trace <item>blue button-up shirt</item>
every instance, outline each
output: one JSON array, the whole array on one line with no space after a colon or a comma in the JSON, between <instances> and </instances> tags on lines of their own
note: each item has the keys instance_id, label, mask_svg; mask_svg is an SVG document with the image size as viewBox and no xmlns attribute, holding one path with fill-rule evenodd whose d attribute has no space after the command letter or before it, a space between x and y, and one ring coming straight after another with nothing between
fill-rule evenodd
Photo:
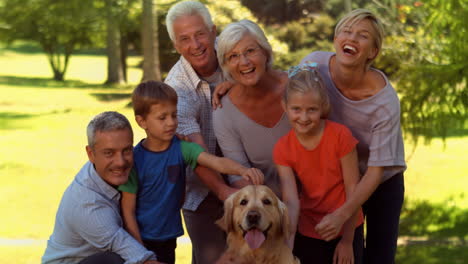
<instances>
[{"instance_id":1,"label":"blue button-up shirt","mask_svg":"<svg viewBox=\"0 0 468 264\"><path fill-rule=\"evenodd\" d=\"M119 200L120 196L119 192L103 180L97 173L92 163L87 162L76 176L74 180L66 190L62 198L56 217L54 230L48 242L46 250L41 263L78 263L83 259L94 254L105 251L114 252L122 257L126 263L142 263L149 259L155 259L155 255L144 247L123 229L123 223L120 214Z\"/></svg>"}]
</instances>

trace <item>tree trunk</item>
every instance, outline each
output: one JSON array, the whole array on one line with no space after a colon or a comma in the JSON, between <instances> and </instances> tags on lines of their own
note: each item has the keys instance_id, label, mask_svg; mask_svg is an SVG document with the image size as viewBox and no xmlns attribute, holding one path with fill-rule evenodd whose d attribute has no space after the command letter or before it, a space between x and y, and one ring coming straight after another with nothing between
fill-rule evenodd
<instances>
[{"instance_id":1,"label":"tree trunk","mask_svg":"<svg viewBox=\"0 0 468 264\"><path fill-rule=\"evenodd\" d=\"M143 74L142 81L153 80L161 80L160 66L159 61L159 50L158 33L157 16L157 12L156 5L154 0L142 0L143 11L142 20L142 36L143 58Z\"/></svg>"},{"instance_id":2,"label":"tree trunk","mask_svg":"<svg viewBox=\"0 0 468 264\"><path fill-rule=\"evenodd\" d=\"M123 78L125 82L128 82L127 60L128 54L128 36L126 35L122 35L123 32L121 32L120 44L121 64L122 71L123 75Z\"/></svg>"},{"instance_id":3,"label":"tree trunk","mask_svg":"<svg viewBox=\"0 0 468 264\"><path fill-rule=\"evenodd\" d=\"M123 74L121 62L120 37L120 32L118 20L115 17L113 12L114 8L112 6L112 0L106 0L107 26L107 59L108 63L107 72L107 77L106 84L114 84L123 83L124 79Z\"/></svg>"}]
</instances>

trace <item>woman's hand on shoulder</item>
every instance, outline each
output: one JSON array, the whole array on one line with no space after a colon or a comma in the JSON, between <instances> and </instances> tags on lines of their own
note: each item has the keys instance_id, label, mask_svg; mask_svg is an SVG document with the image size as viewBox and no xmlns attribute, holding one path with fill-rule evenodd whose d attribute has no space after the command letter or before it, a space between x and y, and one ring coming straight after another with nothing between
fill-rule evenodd
<instances>
[{"instance_id":1,"label":"woman's hand on shoulder","mask_svg":"<svg viewBox=\"0 0 468 264\"><path fill-rule=\"evenodd\" d=\"M221 99L224 95L226 95L229 90L234 86L234 82L228 81L226 81L221 83L216 86L214 91L212 95L212 104L213 110L215 110L219 107L220 108L222 108Z\"/></svg>"}]
</instances>

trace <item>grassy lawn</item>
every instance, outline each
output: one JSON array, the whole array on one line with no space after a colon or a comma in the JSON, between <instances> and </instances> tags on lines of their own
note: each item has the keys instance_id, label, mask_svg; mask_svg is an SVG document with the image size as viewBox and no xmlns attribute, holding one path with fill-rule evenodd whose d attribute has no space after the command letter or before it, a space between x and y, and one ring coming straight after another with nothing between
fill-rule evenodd
<instances>
[{"instance_id":1,"label":"grassy lawn","mask_svg":"<svg viewBox=\"0 0 468 264\"><path fill-rule=\"evenodd\" d=\"M0 144L2 148L0 155L0 207L2 211L0 230L0 238L19 239L35 239L46 240L52 231L56 210L63 192L79 169L87 159L84 147L86 143L85 128L90 119L99 112L113 110L121 112L130 119L135 130L135 143L143 137L143 132L136 126L131 109L127 107L130 92L141 77L141 73L135 66L129 69L129 78L131 85L120 87L104 87L100 85L105 79L106 59L102 56L85 55L73 56L70 62L70 67L64 83L50 81L51 71L44 55L39 52L24 53L0 47L0 89ZM463 137L455 137L447 139L445 148L441 140L434 140L430 146L420 145L408 161L408 170L406 174L406 196L408 200L423 200L442 203L452 196L451 204L463 209L468 209L468 199L462 195L468 185L466 154L468 147L468 135ZM399 248L398 263L416 263L424 259L424 263L461 263L468 258L466 247L409 245ZM45 247L43 243L23 246L0 244L0 263L38 263ZM190 263L190 244L179 244L177 251L177 263ZM130 58L129 65L137 65L140 58Z\"/></svg>"}]
</instances>

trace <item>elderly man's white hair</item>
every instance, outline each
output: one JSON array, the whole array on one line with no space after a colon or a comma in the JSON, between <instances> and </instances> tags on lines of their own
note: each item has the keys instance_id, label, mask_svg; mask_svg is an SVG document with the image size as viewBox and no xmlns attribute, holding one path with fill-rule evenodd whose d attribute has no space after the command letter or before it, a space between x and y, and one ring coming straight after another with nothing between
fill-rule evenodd
<instances>
[{"instance_id":1,"label":"elderly man's white hair","mask_svg":"<svg viewBox=\"0 0 468 264\"><path fill-rule=\"evenodd\" d=\"M195 1L184 1L176 4L171 7L168 12L166 18L166 25L169 36L172 41L175 42L175 38L173 26L174 22L179 18L183 16L192 16L196 15L200 16L203 20L207 28L211 31L214 25L209 11L205 5L199 2Z\"/></svg>"},{"instance_id":2,"label":"elderly man's white hair","mask_svg":"<svg viewBox=\"0 0 468 264\"><path fill-rule=\"evenodd\" d=\"M219 64L223 71L224 76L229 79L233 79L227 70L225 55L233 49L236 44L240 41L247 35L249 35L253 37L260 47L266 54L267 58L267 69L271 69L273 62L273 53L272 48L269 42L262 29L255 23L246 19L244 19L237 22L234 22L226 26L226 27L219 36L217 42L217 55Z\"/></svg>"}]
</instances>

